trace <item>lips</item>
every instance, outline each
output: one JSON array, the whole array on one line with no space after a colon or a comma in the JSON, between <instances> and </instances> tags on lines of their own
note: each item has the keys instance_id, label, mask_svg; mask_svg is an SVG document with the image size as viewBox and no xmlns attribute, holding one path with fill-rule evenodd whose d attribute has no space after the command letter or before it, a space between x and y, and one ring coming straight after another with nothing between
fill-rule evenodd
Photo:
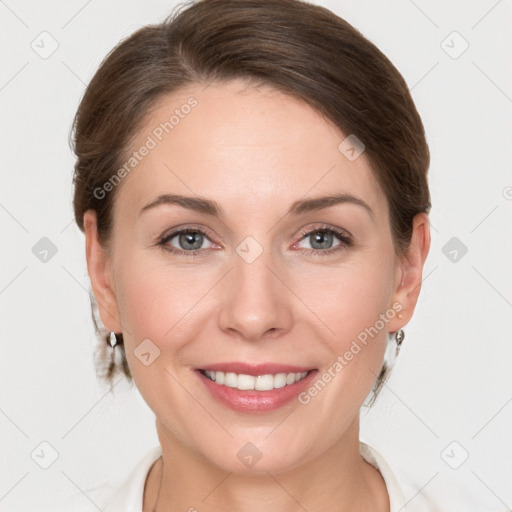
<instances>
[{"instance_id":1,"label":"lips","mask_svg":"<svg viewBox=\"0 0 512 512\"><path fill-rule=\"evenodd\" d=\"M274 363L269 363L254 365L239 362L209 364L203 368L198 368L194 371L202 384L213 398L236 411L248 413L267 413L280 408L297 398L298 394L308 387L319 371L315 368L293 365L286 365ZM272 385L268 381L273 378Z\"/></svg>"}]
</instances>

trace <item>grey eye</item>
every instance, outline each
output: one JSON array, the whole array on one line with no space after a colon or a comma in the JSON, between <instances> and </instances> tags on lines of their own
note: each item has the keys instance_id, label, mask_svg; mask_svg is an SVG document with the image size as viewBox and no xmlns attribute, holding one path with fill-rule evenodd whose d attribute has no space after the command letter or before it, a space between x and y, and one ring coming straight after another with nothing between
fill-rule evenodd
<instances>
[{"instance_id":1,"label":"grey eye","mask_svg":"<svg viewBox=\"0 0 512 512\"><path fill-rule=\"evenodd\" d=\"M326 249L332 247L333 238L333 234L324 230L325 231L316 231L309 235L310 242L312 249Z\"/></svg>"},{"instance_id":2,"label":"grey eye","mask_svg":"<svg viewBox=\"0 0 512 512\"><path fill-rule=\"evenodd\" d=\"M179 244L181 249L188 250L193 250L200 249L203 243L204 236L198 232L185 232L187 233L182 233L178 235Z\"/></svg>"}]
</instances>

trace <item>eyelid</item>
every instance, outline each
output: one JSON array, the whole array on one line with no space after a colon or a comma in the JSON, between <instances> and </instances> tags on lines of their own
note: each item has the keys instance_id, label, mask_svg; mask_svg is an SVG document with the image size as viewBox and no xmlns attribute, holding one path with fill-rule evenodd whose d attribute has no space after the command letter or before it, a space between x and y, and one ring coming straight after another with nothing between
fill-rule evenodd
<instances>
[{"instance_id":1,"label":"eyelid","mask_svg":"<svg viewBox=\"0 0 512 512\"><path fill-rule=\"evenodd\" d=\"M182 224L184 225L179 225L172 228L168 230L162 235L158 237L158 241L164 239L178 235L183 232L191 231L200 233L207 236L210 240L211 237L215 238L215 236L211 230L205 226L201 225L191 224Z\"/></svg>"},{"instance_id":2,"label":"eyelid","mask_svg":"<svg viewBox=\"0 0 512 512\"><path fill-rule=\"evenodd\" d=\"M313 227L309 227L301 229L299 233L301 237L299 241L300 241L305 237L314 233L318 231L329 231L334 233L338 236L344 239L348 239L352 240L352 236L346 229L339 228L324 224L320 224Z\"/></svg>"}]
</instances>

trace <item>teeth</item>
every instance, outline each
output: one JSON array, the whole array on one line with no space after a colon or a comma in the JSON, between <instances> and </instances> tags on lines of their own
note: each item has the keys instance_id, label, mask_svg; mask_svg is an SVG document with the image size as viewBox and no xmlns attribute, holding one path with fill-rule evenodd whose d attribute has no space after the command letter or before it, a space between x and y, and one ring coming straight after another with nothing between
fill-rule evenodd
<instances>
[{"instance_id":1,"label":"teeth","mask_svg":"<svg viewBox=\"0 0 512 512\"><path fill-rule=\"evenodd\" d=\"M264 375L258 376L256 377L255 390L263 391L268 390L272 390L274 387L274 376L270 374L266 374L268 375Z\"/></svg>"},{"instance_id":2,"label":"teeth","mask_svg":"<svg viewBox=\"0 0 512 512\"><path fill-rule=\"evenodd\" d=\"M250 390L267 391L293 384L303 379L307 374L307 372L297 373L283 373L254 376L243 374L238 374L230 372L225 373L220 371L213 371L207 370L203 372L209 379L220 385L223 385L241 390Z\"/></svg>"}]
</instances>

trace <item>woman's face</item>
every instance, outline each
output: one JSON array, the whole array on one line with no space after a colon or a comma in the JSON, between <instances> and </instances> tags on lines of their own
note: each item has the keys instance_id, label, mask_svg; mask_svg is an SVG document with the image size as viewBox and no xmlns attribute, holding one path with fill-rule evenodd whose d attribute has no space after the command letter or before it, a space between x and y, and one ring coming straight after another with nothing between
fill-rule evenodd
<instances>
[{"instance_id":1,"label":"woman's face","mask_svg":"<svg viewBox=\"0 0 512 512\"><path fill-rule=\"evenodd\" d=\"M343 134L311 107L268 87L252 88L239 80L192 87L161 99L133 140L115 202L112 249L105 266L109 292L102 296L102 321L108 329L123 333L128 362L138 389L158 418L159 434L171 443L178 443L228 471L247 472L256 458L255 471L280 471L313 459L357 432L359 408L372 388L382 363L388 334L405 324L395 314L404 306L400 290L404 263L394 255L386 198L374 178L364 153L360 155L338 148L348 134ZM228 385L209 380L199 369L221 372L224 367ZM309 371L304 379L293 384L289 373L299 373ZM233 386L259 386L259 390L237 390ZM320 201L326 197L340 196L340 201ZM180 235L172 233L185 228L192 232ZM96 297L103 293L94 282Z\"/></svg>"}]
</instances>

